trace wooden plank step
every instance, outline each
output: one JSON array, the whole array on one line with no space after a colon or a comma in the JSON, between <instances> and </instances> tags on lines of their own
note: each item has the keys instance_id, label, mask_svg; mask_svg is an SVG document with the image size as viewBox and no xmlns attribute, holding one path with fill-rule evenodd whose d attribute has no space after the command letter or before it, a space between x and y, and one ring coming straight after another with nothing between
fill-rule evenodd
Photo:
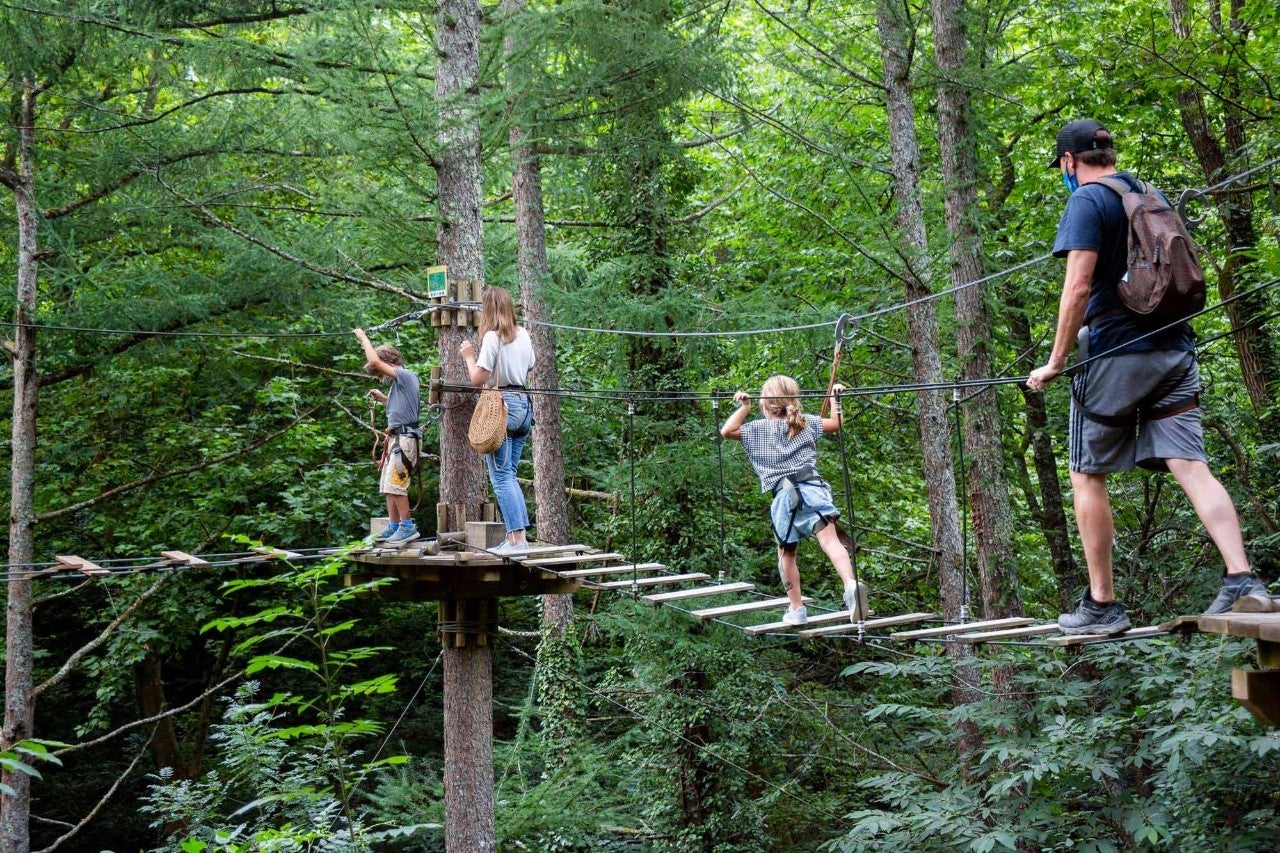
<instances>
[{"instance_id":1,"label":"wooden plank step","mask_svg":"<svg viewBox=\"0 0 1280 853\"><path fill-rule=\"evenodd\" d=\"M1011 617L997 620L947 625L942 627L895 633L890 636L892 640L913 640L922 638L941 637L956 634L970 633L980 630L1018 627L1032 624L1037 620L1021 617Z\"/></svg>"},{"instance_id":2,"label":"wooden plank step","mask_svg":"<svg viewBox=\"0 0 1280 853\"><path fill-rule=\"evenodd\" d=\"M959 642L974 644L1009 638L1028 637L1059 633L1060 630L1055 622L1050 624L1032 625L1008 629L970 633L956 635L955 639Z\"/></svg>"},{"instance_id":3,"label":"wooden plank step","mask_svg":"<svg viewBox=\"0 0 1280 853\"><path fill-rule=\"evenodd\" d=\"M170 551L161 551L161 555L170 561L184 564L191 568L208 568L211 564L202 558L180 551L168 550Z\"/></svg>"},{"instance_id":4,"label":"wooden plank step","mask_svg":"<svg viewBox=\"0 0 1280 853\"><path fill-rule=\"evenodd\" d=\"M58 564L58 568L68 568L80 571L84 574L89 576L110 574L110 571L86 559L73 555L59 555L54 557Z\"/></svg>"},{"instance_id":5,"label":"wooden plank step","mask_svg":"<svg viewBox=\"0 0 1280 853\"><path fill-rule=\"evenodd\" d=\"M653 576L604 582L585 581L584 584L592 588L619 590L625 590L635 586L639 587L658 586L694 581L708 580L710 577L707 573L699 573Z\"/></svg>"},{"instance_id":6,"label":"wooden plank step","mask_svg":"<svg viewBox=\"0 0 1280 853\"><path fill-rule=\"evenodd\" d=\"M935 620L939 618L935 613L919 612L868 620L863 623L863 631L871 631L896 625ZM848 622L849 611L842 611L846 621L841 624L817 628L806 628L798 632L800 636L809 637L832 635L852 634L856 636L858 627L856 623Z\"/></svg>"},{"instance_id":7,"label":"wooden plank step","mask_svg":"<svg viewBox=\"0 0 1280 853\"><path fill-rule=\"evenodd\" d=\"M581 563L598 562L606 562L623 559L623 555L616 553L600 553L596 554L587 554L536 558L523 560L525 566L547 567L563 565L573 565Z\"/></svg>"},{"instance_id":8,"label":"wooden plank step","mask_svg":"<svg viewBox=\"0 0 1280 853\"><path fill-rule=\"evenodd\" d=\"M587 550L588 546L577 544L571 545L531 545L527 550L511 556L524 560L531 558L548 558L563 555L567 552L583 551Z\"/></svg>"},{"instance_id":9,"label":"wooden plank step","mask_svg":"<svg viewBox=\"0 0 1280 853\"><path fill-rule=\"evenodd\" d=\"M850 610L839 610L834 612L809 615L807 625L823 624L834 622L849 623ZM798 627L779 621L746 626L739 626L746 632L753 635L789 630ZM783 607L789 606L784 598Z\"/></svg>"},{"instance_id":10,"label":"wooden plank step","mask_svg":"<svg viewBox=\"0 0 1280 853\"><path fill-rule=\"evenodd\" d=\"M643 596L643 600L655 603L660 603L732 593L749 591L755 589L754 584L747 582L733 582L707 587L701 587Z\"/></svg>"},{"instance_id":11,"label":"wooden plank step","mask_svg":"<svg viewBox=\"0 0 1280 853\"><path fill-rule=\"evenodd\" d=\"M691 611L689 615L700 620L718 618L723 616L769 609L784 608L789 606L789 600L785 597L762 599L755 601ZM803 596L802 601L806 604L811 603L813 599Z\"/></svg>"},{"instance_id":12,"label":"wooden plank step","mask_svg":"<svg viewBox=\"0 0 1280 853\"><path fill-rule=\"evenodd\" d=\"M1127 632L1116 635L1087 634L1081 635L1066 635L1046 638L1046 644L1061 647L1065 646L1084 645L1139 639L1167 635L1169 632L1159 625L1152 625L1132 629Z\"/></svg>"},{"instance_id":13,"label":"wooden plank step","mask_svg":"<svg viewBox=\"0 0 1280 853\"><path fill-rule=\"evenodd\" d=\"M567 570L558 573L561 577L574 578L631 573L634 571L641 574L648 572L660 571L667 568L664 564L653 562L637 564L626 564L611 566L600 566L588 568Z\"/></svg>"},{"instance_id":14,"label":"wooden plank step","mask_svg":"<svg viewBox=\"0 0 1280 853\"><path fill-rule=\"evenodd\" d=\"M302 559L302 555L297 553L268 546L256 546L249 549L267 559L292 560L298 560Z\"/></svg>"}]
</instances>

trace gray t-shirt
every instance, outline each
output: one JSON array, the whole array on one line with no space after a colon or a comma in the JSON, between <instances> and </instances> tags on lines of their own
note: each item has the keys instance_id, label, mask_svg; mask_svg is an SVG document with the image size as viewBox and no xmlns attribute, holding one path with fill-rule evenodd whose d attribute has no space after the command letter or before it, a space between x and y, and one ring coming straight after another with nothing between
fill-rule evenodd
<instances>
[{"instance_id":1,"label":"gray t-shirt","mask_svg":"<svg viewBox=\"0 0 1280 853\"><path fill-rule=\"evenodd\" d=\"M386 405L388 427L393 428L418 424L420 413L420 381L415 373L401 366L395 366L395 375L391 382Z\"/></svg>"},{"instance_id":2,"label":"gray t-shirt","mask_svg":"<svg viewBox=\"0 0 1280 853\"><path fill-rule=\"evenodd\" d=\"M822 419L816 415L804 414L806 428L793 438L789 437L790 426L784 421L762 418L746 423L741 427L740 434L743 447L753 468L760 478L762 492L769 492L785 477L795 473L806 467L816 468L817 441L823 434Z\"/></svg>"},{"instance_id":3,"label":"gray t-shirt","mask_svg":"<svg viewBox=\"0 0 1280 853\"><path fill-rule=\"evenodd\" d=\"M516 385L524 386L529 372L534 363L534 351L531 338L526 329L517 326L516 337L508 344L501 344L496 331L489 331L484 335L476 362L478 366L490 372L492 381L499 386Z\"/></svg>"}]
</instances>

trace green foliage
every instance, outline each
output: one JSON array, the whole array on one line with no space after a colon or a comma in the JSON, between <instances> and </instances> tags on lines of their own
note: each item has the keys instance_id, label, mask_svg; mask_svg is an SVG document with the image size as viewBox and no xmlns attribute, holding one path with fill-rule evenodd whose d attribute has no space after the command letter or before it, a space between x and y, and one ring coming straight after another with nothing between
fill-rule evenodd
<instances>
[{"instance_id":1,"label":"green foliage","mask_svg":"<svg viewBox=\"0 0 1280 853\"><path fill-rule=\"evenodd\" d=\"M163 770L151 790L144 810L154 818L153 826L175 834L171 841L196 849L237 850L302 850L321 842L339 849L369 850L377 827L369 825L353 803L355 791L383 770L406 763L405 755L368 758L358 744L386 731L382 723L352 714L371 698L395 691L396 677L390 674L361 675L387 648L349 644L360 620L347 616L354 603L377 585L341 586L338 561L331 560L309 568L291 570L268 577L227 581L224 593L259 603L259 610L211 619L204 631L244 635L235 652L248 656L244 672L291 685L259 701L260 683L254 680L241 687L209 739L217 751L217 766L197 779L183 779Z\"/></svg>"},{"instance_id":2,"label":"green foliage","mask_svg":"<svg viewBox=\"0 0 1280 853\"><path fill-rule=\"evenodd\" d=\"M6 773L21 773L36 779L43 778L35 765L42 762L61 767L62 762L51 752L50 748L66 747L63 743L32 738L19 741L8 748L0 752L0 768ZM0 792L12 796L15 792L9 785L0 783Z\"/></svg>"},{"instance_id":3,"label":"green foliage","mask_svg":"<svg viewBox=\"0 0 1280 853\"><path fill-rule=\"evenodd\" d=\"M960 760L929 761L930 781L898 771L866 775L859 783L876 805L850 813L848 834L829 845L832 850L1015 850L1027 842L1041 849L1131 850L1136 849L1272 849L1280 838L1267 756L1280 746L1273 734L1259 728L1244 711L1228 702L1223 667L1246 651L1237 641L1178 645L1162 640L1086 651L1073 663L1039 652L994 654L982 661L983 687L1005 684L965 706L951 707L942 694L922 702L877 704L866 718L892 717L908 725L904 742L922 745L921 756L944 755L962 722L979 732L983 749ZM850 667L847 675L874 674L885 680L877 691L891 697L900 694L900 682L918 683L926 677L944 684L959 674L943 657L928 657Z\"/></svg>"}]
</instances>

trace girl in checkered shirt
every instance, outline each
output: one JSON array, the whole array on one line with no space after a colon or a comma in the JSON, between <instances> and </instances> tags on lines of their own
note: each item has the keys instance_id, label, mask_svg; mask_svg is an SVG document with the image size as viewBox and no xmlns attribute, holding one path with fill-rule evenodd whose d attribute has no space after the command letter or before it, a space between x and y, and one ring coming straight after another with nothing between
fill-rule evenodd
<instances>
[{"instance_id":1,"label":"girl in checkered shirt","mask_svg":"<svg viewBox=\"0 0 1280 853\"><path fill-rule=\"evenodd\" d=\"M740 391L733 395L738 406L719 430L724 438L741 441L752 467L760 479L762 492L772 492L771 522L778 549L778 569L790 605L782 620L789 625L803 625L807 620L796 557L798 542L814 535L844 583L843 601L853 623L866 618L866 590L854 580L849 553L841 542L835 522L840 513L834 505L831 487L816 473L817 439L840 429L843 421L838 396L845 387L833 384L830 398L832 417L824 418L803 413L798 384L790 376L776 375L768 379L759 393L763 417L747 423L751 405L750 394Z\"/></svg>"}]
</instances>

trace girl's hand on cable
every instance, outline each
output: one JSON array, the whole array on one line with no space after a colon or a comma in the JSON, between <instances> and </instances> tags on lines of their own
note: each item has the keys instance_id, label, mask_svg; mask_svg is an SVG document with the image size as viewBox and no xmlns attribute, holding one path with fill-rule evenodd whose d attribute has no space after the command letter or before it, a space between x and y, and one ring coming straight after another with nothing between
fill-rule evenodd
<instances>
[{"instance_id":1,"label":"girl's hand on cable","mask_svg":"<svg viewBox=\"0 0 1280 853\"><path fill-rule=\"evenodd\" d=\"M846 390L846 386L839 383L832 384L831 393L832 396L837 396L841 394Z\"/></svg>"},{"instance_id":2,"label":"girl's hand on cable","mask_svg":"<svg viewBox=\"0 0 1280 853\"><path fill-rule=\"evenodd\" d=\"M741 406L745 406L749 407L751 403L751 397L747 392L741 391L736 391L733 396L734 402Z\"/></svg>"}]
</instances>

